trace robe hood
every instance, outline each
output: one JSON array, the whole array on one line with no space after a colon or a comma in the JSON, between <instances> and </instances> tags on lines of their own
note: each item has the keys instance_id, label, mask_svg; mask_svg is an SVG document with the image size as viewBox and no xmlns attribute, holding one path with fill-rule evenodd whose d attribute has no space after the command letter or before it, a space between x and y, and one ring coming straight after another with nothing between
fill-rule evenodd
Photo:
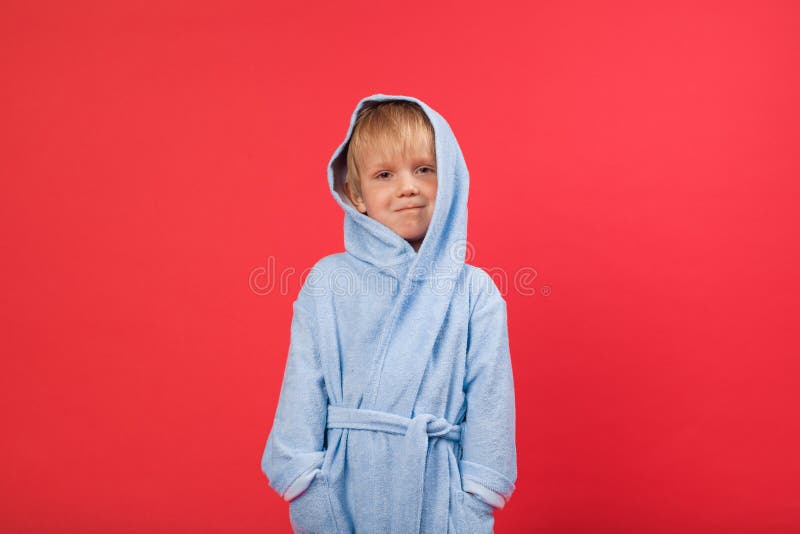
<instances>
[{"instance_id":1,"label":"robe hood","mask_svg":"<svg viewBox=\"0 0 800 534\"><path fill-rule=\"evenodd\" d=\"M335 151L327 167L328 184L332 195L344 212L344 244L347 252L358 259L399 279L407 277L413 280L430 279L451 279L457 277L464 264L466 251L467 205L469 178L467 167L460 148L450 126L443 117L422 101L411 96L375 94L361 99L352 114L345 138ZM426 235L417 253L406 240L383 224L357 210L346 195L343 188L347 170L347 152L358 114L369 103L390 100L404 100L417 103L421 107L433 126L437 175L437 193L433 213Z\"/></svg>"}]
</instances>

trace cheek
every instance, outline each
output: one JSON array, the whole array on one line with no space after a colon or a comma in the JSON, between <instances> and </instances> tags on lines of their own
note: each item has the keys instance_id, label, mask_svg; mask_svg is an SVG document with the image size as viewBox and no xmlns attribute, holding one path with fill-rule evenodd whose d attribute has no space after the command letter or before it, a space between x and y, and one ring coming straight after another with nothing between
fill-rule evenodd
<instances>
[{"instance_id":1,"label":"cheek","mask_svg":"<svg viewBox=\"0 0 800 534\"><path fill-rule=\"evenodd\" d=\"M438 188L436 183L432 183L428 188L427 192L427 196L433 201L435 201L437 193Z\"/></svg>"},{"instance_id":2,"label":"cheek","mask_svg":"<svg viewBox=\"0 0 800 534\"><path fill-rule=\"evenodd\" d=\"M392 204L394 195L392 190L391 192L388 188L385 190L381 190L376 196L376 203L383 206L388 206Z\"/></svg>"},{"instance_id":3,"label":"cheek","mask_svg":"<svg viewBox=\"0 0 800 534\"><path fill-rule=\"evenodd\" d=\"M382 207L386 204L388 196L381 191L371 191L370 193L364 196L364 202L367 207L373 209Z\"/></svg>"}]
</instances>

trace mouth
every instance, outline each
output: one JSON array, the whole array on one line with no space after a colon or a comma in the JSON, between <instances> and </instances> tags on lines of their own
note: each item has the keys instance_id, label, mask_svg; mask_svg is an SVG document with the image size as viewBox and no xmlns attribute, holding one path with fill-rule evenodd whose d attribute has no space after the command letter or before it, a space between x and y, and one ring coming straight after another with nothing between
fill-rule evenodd
<instances>
[{"instance_id":1,"label":"mouth","mask_svg":"<svg viewBox=\"0 0 800 534\"><path fill-rule=\"evenodd\" d=\"M396 210L396 211L400 212L405 211L417 209L421 209L424 207L422 206L405 206L407 207L400 208Z\"/></svg>"}]
</instances>

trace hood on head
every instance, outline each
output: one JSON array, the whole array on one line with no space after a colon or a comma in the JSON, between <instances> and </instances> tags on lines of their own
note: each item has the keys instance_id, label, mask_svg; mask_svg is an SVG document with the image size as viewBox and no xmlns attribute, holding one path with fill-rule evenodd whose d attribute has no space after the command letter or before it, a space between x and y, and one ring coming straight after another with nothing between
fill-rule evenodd
<instances>
[{"instance_id":1,"label":"hood on head","mask_svg":"<svg viewBox=\"0 0 800 534\"><path fill-rule=\"evenodd\" d=\"M467 202L469 179L468 170L458 143L449 125L443 117L420 100L409 96L376 94L360 100L351 116L349 127L343 141L335 151L329 163L327 171L329 187L334 198L344 211L344 239L346 251L360 260L400 278L410 275L413 279L448 279L457 277L464 263L466 248ZM403 238L381 223L358 211L343 191L347 170L347 151L358 113L368 103L389 100L404 100L418 103L433 125L437 175L437 193L433 214L425 237L418 252Z\"/></svg>"}]
</instances>

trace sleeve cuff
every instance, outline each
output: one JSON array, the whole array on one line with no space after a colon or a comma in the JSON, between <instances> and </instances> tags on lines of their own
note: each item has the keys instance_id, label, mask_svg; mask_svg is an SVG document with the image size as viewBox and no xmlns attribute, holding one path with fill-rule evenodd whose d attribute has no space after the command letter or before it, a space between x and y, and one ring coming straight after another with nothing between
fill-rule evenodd
<instances>
[{"instance_id":1,"label":"sleeve cuff","mask_svg":"<svg viewBox=\"0 0 800 534\"><path fill-rule=\"evenodd\" d=\"M322 470L318 468L313 466L297 477L287 489L283 495L283 497L287 502L292 500L304 492L309 486L318 473Z\"/></svg>"},{"instance_id":2,"label":"sleeve cuff","mask_svg":"<svg viewBox=\"0 0 800 534\"><path fill-rule=\"evenodd\" d=\"M496 505L489 501L492 499L496 502L495 496L499 496L502 500L504 505L510 498L515 488L513 481L500 473L486 466L464 460L460 460L459 464L462 480L462 487L465 491L469 491L483 497L485 501L496 506ZM481 488L476 491L468 488L473 487L472 483L494 493L484 495L486 492L481 493Z\"/></svg>"},{"instance_id":3,"label":"sleeve cuff","mask_svg":"<svg viewBox=\"0 0 800 534\"><path fill-rule=\"evenodd\" d=\"M462 479L462 487L465 492L468 492L473 494L488 504L495 508L501 509L505 506L506 502L505 498L498 493L470 479Z\"/></svg>"}]
</instances>

